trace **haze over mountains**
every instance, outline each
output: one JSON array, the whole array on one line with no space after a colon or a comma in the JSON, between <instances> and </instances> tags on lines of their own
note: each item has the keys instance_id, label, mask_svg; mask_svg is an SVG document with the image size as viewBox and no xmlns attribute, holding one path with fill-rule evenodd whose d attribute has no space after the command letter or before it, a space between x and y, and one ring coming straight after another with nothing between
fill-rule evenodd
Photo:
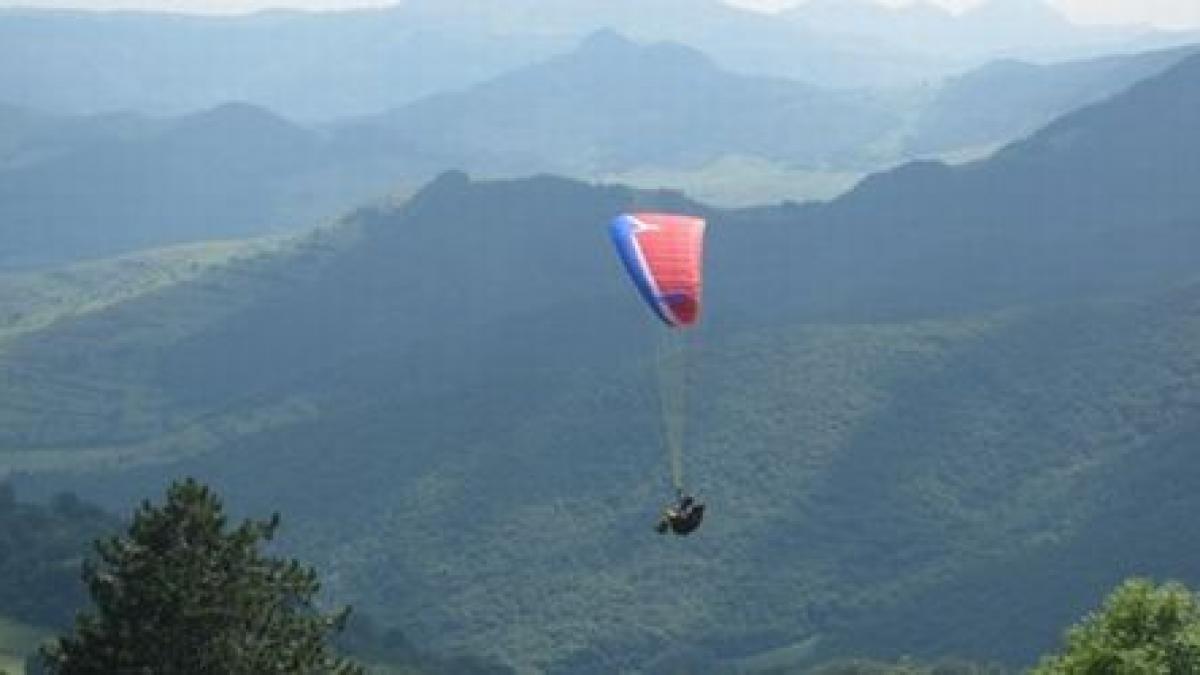
<instances>
[{"instance_id":1,"label":"haze over mountains","mask_svg":"<svg viewBox=\"0 0 1200 675\"><path fill-rule=\"evenodd\" d=\"M1107 100L1074 111L983 161L956 167L925 161L873 176L830 203L715 211L670 192L647 193L550 177L481 183L447 172L402 206L362 209L329 230L158 291L0 342L0 445L23 486L66 485L121 505L182 471L212 480L244 509L279 508L290 515L303 553L331 572L331 592L405 624L413 636L446 647L466 647L532 670L584 673L643 667L682 649L724 667L785 647L797 662L833 653L962 653L1024 665L1110 583L1133 572L1195 580L1195 507L1189 484L1200 394L1199 206L1192 189L1200 179L1200 57L1190 56ZM708 312L692 375L696 423L689 438L688 475L715 508L701 535L680 547L650 538L647 528L665 486L657 442L647 322L611 257L601 226L614 213L633 207L690 210L710 216ZM1006 639L985 641L982 626L1000 626ZM691 64L692 53L668 47L670 56ZM294 138L286 125L263 140Z\"/></svg>"},{"instance_id":2,"label":"haze over mountains","mask_svg":"<svg viewBox=\"0 0 1200 675\"><path fill-rule=\"evenodd\" d=\"M701 49L724 67L745 73L788 77L815 84L840 87L918 82L977 65L991 58L1064 58L1113 49L1124 40L1150 39L1140 31L1118 31L1071 25L1036 0L996 0L958 18L924 4L900 11L885 11L868 2L811 3L796 9L788 20L733 8L712 0L582 0L568 4L513 0L485 3L439 0L411 0L389 8L335 13L268 12L240 17L189 17L149 13L107 13L0 10L0 92L5 102L61 114L87 114L131 109L160 114L183 114L237 100L266 107L290 118L307 121L376 113L430 94L457 90L564 51L595 30L609 27L643 42L672 41Z\"/></svg>"},{"instance_id":3,"label":"haze over mountains","mask_svg":"<svg viewBox=\"0 0 1200 675\"><path fill-rule=\"evenodd\" d=\"M286 231L311 225L366 201L401 197L446 168L462 168L480 176L503 177L553 172L586 179L614 179L685 188L723 204L819 198L838 193L863 174L917 156L977 152L1011 140L1061 113L1112 94L1184 57L1190 48L1039 66L1007 62L983 67L934 89L890 93L832 90L785 79L741 75L722 69L697 50L674 43L638 44L608 30L587 36L573 51L510 72L457 93L432 96L381 114L317 126L304 126L259 107L238 102L171 119L132 113L61 117L8 105L0 110L0 231L7 245L0 251L0 267L25 267L131 251L139 247Z\"/></svg>"},{"instance_id":4,"label":"haze over mountains","mask_svg":"<svg viewBox=\"0 0 1200 675\"><path fill-rule=\"evenodd\" d=\"M1126 27L1081 27L1072 23L1049 4L1040 0L1012 0L984 2L957 15L932 3L917 2L895 9L867 0L811 0L786 11L784 16L820 33L901 44L906 48L930 57L951 55L962 64L974 60L1006 57L1033 58L1061 58L1079 55L1097 47L1108 47L1133 38L1143 31Z\"/></svg>"}]
</instances>

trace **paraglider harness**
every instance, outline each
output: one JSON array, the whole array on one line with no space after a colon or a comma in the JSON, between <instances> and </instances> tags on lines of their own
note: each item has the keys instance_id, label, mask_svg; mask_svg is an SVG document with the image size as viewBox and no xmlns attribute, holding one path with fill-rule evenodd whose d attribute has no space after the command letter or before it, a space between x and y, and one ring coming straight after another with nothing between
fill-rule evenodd
<instances>
[{"instance_id":1,"label":"paraglider harness","mask_svg":"<svg viewBox=\"0 0 1200 675\"><path fill-rule=\"evenodd\" d=\"M665 534L669 531L680 536L686 536L698 528L702 522L705 509L705 505L701 503L696 503L693 497L685 495L681 491L676 504L667 507L655 527L656 533Z\"/></svg>"}]
</instances>

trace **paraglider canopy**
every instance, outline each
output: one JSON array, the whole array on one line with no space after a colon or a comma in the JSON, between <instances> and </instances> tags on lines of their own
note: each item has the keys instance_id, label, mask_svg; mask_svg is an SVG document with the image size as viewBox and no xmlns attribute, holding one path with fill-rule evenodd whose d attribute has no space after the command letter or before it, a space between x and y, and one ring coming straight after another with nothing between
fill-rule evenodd
<instances>
[{"instance_id":1,"label":"paraglider canopy","mask_svg":"<svg viewBox=\"0 0 1200 675\"><path fill-rule=\"evenodd\" d=\"M700 316L701 302L703 237L706 224L704 219L686 215L662 213L631 213L617 216L610 225L610 233L624 266L645 302L664 323L673 328L684 328L694 325Z\"/></svg>"},{"instance_id":2,"label":"paraglider canopy","mask_svg":"<svg viewBox=\"0 0 1200 675\"><path fill-rule=\"evenodd\" d=\"M701 309L703 240L706 223L702 218L681 214L637 212L619 215L610 222L609 231L623 265L642 298L658 318L671 329L689 328L697 323ZM664 438L672 483L678 492L679 503L667 509L654 529L661 533L689 534L698 528L704 516L704 506L684 494L683 455L687 378L686 353L687 333L679 330L658 331L659 343L655 363L658 376Z\"/></svg>"}]
</instances>

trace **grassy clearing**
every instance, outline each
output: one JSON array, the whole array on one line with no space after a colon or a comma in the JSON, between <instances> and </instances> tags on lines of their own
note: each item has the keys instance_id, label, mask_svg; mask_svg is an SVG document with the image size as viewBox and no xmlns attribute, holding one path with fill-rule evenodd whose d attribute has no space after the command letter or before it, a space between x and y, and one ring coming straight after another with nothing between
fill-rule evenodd
<instances>
[{"instance_id":1,"label":"grassy clearing","mask_svg":"<svg viewBox=\"0 0 1200 675\"><path fill-rule=\"evenodd\" d=\"M0 349L8 339L44 328L59 320L102 310L128 300L160 290L168 286L193 279L221 265L276 249L288 238L268 237L260 239L216 241L178 245L36 272L0 273Z\"/></svg>"},{"instance_id":2,"label":"grassy clearing","mask_svg":"<svg viewBox=\"0 0 1200 675\"><path fill-rule=\"evenodd\" d=\"M681 190L700 201L722 207L738 207L790 200L796 201L827 200L838 196L851 188L865 173L832 169L787 167L761 158L738 156L727 156L701 167L692 169L639 168L598 177L603 181L619 183L647 189L667 188Z\"/></svg>"}]
</instances>

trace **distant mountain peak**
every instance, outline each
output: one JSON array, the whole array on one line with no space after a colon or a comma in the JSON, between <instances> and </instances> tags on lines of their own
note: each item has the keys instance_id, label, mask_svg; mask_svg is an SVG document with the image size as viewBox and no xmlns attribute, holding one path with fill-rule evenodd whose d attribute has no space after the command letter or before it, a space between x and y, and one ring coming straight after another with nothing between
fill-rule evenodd
<instances>
[{"instance_id":1,"label":"distant mountain peak","mask_svg":"<svg viewBox=\"0 0 1200 675\"><path fill-rule=\"evenodd\" d=\"M417 194L427 196L431 194L439 194L447 192L458 192L470 186L472 180L467 172L457 169L451 169L440 173L420 190Z\"/></svg>"},{"instance_id":2,"label":"distant mountain peak","mask_svg":"<svg viewBox=\"0 0 1200 675\"><path fill-rule=\"evenodd\" d=\"M234 128L244 130L300 130L296 125L279 115L263 107L242 101L233 101L220 104L212 108L181 117L175 127L176 130L190 130L214 128Z\"/></svg>"},{"instance_id":3,"label":"distant mountain peak","mask_svg":"<svg viewBox=\"0 0 1200 675\"><path fill-rule=\"evenodd\" d=\"M317 137L311 132L265 108L245 102L228 102L209 109L181 117L165 130L162 139L177 149L185 147L207 153L216 147L235 149L239 156L251 152L252 147L264 157L311 151L319 144Z\"/></svg>"},{"instance_id":4,"label":"distant mountain peak","mask_svg":"<svg viewBox=\"0 0 1200 675\"><path fill-rule=\"evenodd\" d=\"M638 45L614 29L606 27L592 32L583 38L579 46L579 50L594 51L624 50L636 48Z\"/></svg>"},{"instance_id":5,"label":"distant mountain peak","mask_svg":"<svg viewBox=\"0 0 1200 675\"><path fill-rule=\"evenodd\" d=\"M614 62L627 62L635 60L647 60L659 63L669 63L685 67L712 68L716 66L706 54L690 46L675 42L665 41L646 43L637 42L610 28L604 28L591 33L582 40L574 51L565 56L569 59L589 62L600 61L605 63Z\"/></svg>"}]
</instances>

